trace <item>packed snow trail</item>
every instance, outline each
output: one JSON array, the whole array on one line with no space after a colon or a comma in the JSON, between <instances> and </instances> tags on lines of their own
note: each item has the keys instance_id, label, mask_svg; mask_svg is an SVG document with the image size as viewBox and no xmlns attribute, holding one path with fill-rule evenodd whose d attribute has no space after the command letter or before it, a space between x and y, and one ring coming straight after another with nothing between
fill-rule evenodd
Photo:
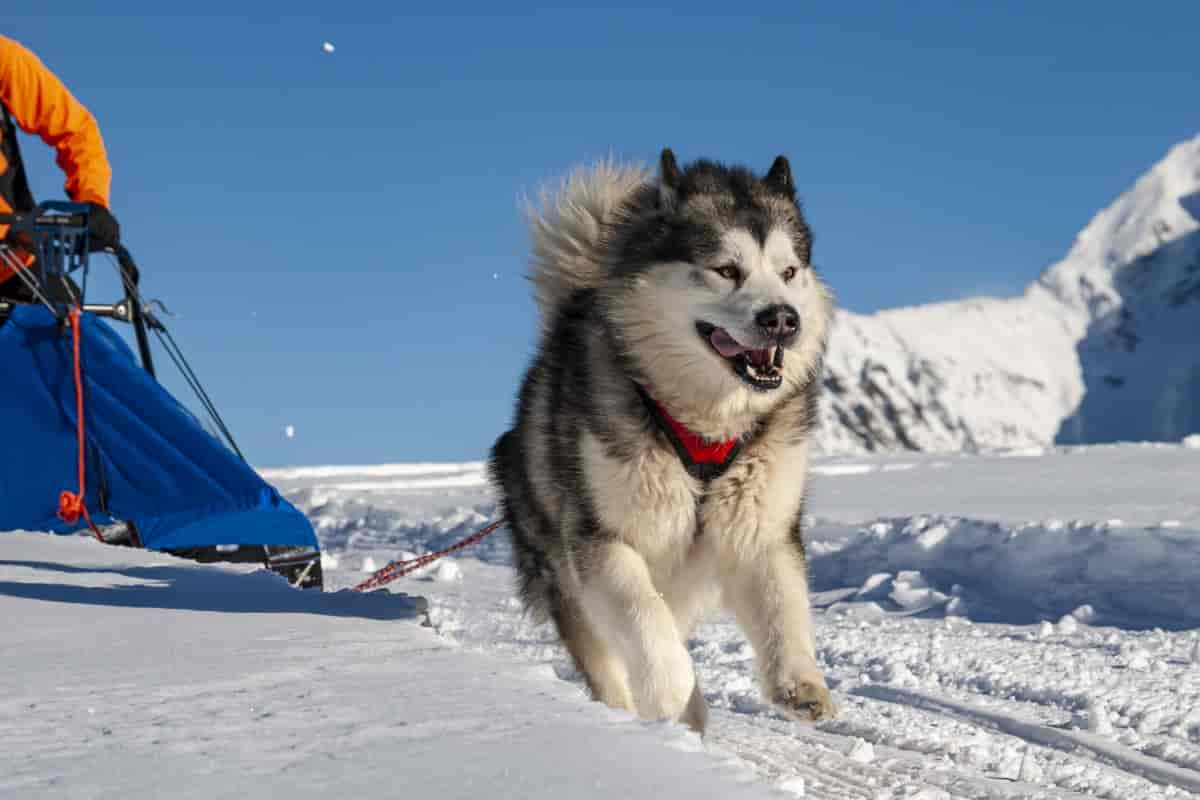
<instances>
[{"instance_id":1,"label":"packed snow trail","mask_svg":"<svg viewBox=\"0 0 1200 800\"><path fill-rule=\"evenodd\" d=\"M819 650L842 711L840 719L814 727L794 723L761 704L751 650L731 619L703 624L688 643L713 712L707 748L739 758L772 784L804 779L809 797L877 797L882 792L948 791L952 797L1034 797L1034 786L1058 791L1045 797L1155 798L1172 796L1166 787L1192 788L1200 778L1200 675L1191 655L1198 642L1194 633L1136 632L1090 627L1065 620L1049 626L980 625L955 617L921 619L877 610L871 603L841 604L817 612ZM465 561L460 575L415 584L433 599L432 619L438 632L473 650L549 667L584 697L583 688L548 627L528 624L512 595L507 568ZM1095 714L1103 714L1111 731L1098 735L1110 751L1097 747L1086 753L1071 750L1072 726L1086 730ZM1030 784L1026 796L1012 791L1023 770ZM860 742L871 744L875 755L864 762ZM928 698L936 697L945 705L934 707Z\"/></svg>"},{"instance_id":2,"label":"packed snow trail","mask_svg":"<svg viewBox=\"0 0 1200 800\"><path fill-rule=\"evenodd\" d=\"M673 726L643 724L581 700L574 688L521 661L468 652L419 624L421 604L397 594L314 593L292 590L276 575L225 565L200 565L145 551L106 546L84 538L7 532L0 539L0 618L6 619L0 657L0 798L186 798L528 798L695 797L769 798L739 763L724 764L702 753L698 738Z\"/></svg>"},{"instance_id":3,"label":"packed snow trail","mask_svg":"<svg viewBox=\"0 0 1200 800\"><path fill-rule=\"evenodd\" d=\"M742 766L782 792L813 798L1111 798L1115 800L1200 796L1200 584L1200 502L1186 487L1200 485L1200 451L1171 446L1110 446L987 456L928 456L822 460L816 465L811 544L819 653L842 711L839 719L815 727L792 722L760 702L752 652L733 620L717 618L699 627L688 644L713 713L705 750ZM351 469L323 478L297 472L291 497L310 511L325 542L338 543L327 559L330 581L338 587L356 582L367 556L377 563L443 546L485 522L496 512L477 464L429 473L463 476L453 487L382 491L374 487L379 475L357 475ZM507 537L501 534L449 567L394 586L430 597L434 630L467 649L539 666L586 704L585 690L548 626L531 626L513 594ZM423 475L395 470L405 481L420 482ZM867 510L853 523L855 498ZM988 513L963 517L973 506Z\"/></svg>"}]
</instances>

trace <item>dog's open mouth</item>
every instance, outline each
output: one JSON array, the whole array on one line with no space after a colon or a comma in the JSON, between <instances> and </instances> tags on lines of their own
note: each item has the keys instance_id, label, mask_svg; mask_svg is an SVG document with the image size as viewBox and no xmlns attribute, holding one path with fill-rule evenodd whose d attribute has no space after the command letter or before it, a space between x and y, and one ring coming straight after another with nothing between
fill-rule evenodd
<instances>
[{"instance_id":1,"label":"dog's open mouth","mask_svg":"<svg viewBox=\"0 0 1200 800\"><path fill-rule=\"evenodd\" d=\"M779 388L782 384L783 349L779 344L760 349L747 348L739 343L724 329L705 322L697 322L696 327L699 334L717 354L727 361L736 375L752 388L761 391L767 391Z\"/></svg>"}]
</instances>

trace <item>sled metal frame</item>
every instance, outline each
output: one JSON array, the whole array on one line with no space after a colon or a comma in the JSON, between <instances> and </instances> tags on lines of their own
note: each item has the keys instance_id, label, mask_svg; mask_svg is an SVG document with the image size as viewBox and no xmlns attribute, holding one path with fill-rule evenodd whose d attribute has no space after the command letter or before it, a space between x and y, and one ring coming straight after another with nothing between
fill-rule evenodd
<instances>
[{"instance_id":1,"label":"sled metal frame","mask_svg":"<svg viewBox=\"0 0 1200 800\"><path fill-rule=\"evenodd\" d=\"M40 203L30 214L0 214L0 224L10 225L8 240L31 252L36 259L28 269L10 246L0 244L0 255L16 273L12 280L24 283L36 300L46 305L61 321L76 302L80 303L84 311L132 325L142 367L152 376L156 375L147 329L161 326L145 308L139 292L140 273L129 251L120 245L101 249L113 255L125 294L123 299L110 304L83 304L91 249L88 232L89 208L83 204L55 201ZM83 288L77 297L66 297L51 287L66 287L68 292L73 291L70 275L75 272L82 272ZM0 300L0 321L6 320L18 303Z\"/></svg>"},{"instance_id":2,"label":"sled metal frame","mask_svg":"<svg viewBox=\"0 0 1200 800\"><path fill-rule=\"evenodd\" d=\"M157 380L148 332L157 331L166 349L216 421L232 450L245 461L241 452L164 325L150 311L139 290L140 272L129 250L120 244L92 250L88 229L88 205L48 200L26 214L0 214L0 225L11 226L6 240L0 242L0 262L14 269L16 275L8 280L24 284L34 298L31 302L46 305L64 325L69 311L78 304L84 312L132 325L142 367ZM246 545L170 549L165 552L202 563L221 562L259 563L285 577L294 588L322 588L323 580L320 549L277 545ZM105 252L112 255L124 290L124 298L109 304L85 304L90 252ZM124 528L102 537L109 544L142 547L135 525L124 521ZM7 321L14 308L26 302L0 300L0 325ZM26 266L12 245L34 255L34 264ZM71 278L72 272L82 275L79 287Z\"/></svg>"}]
</instances>

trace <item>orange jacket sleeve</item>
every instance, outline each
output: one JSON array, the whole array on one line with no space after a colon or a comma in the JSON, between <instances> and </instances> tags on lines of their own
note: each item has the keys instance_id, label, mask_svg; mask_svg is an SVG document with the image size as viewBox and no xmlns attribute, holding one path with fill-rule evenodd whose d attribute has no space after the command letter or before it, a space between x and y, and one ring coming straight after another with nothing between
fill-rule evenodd
<instances>
[{"instance_id":1,"label":"orange jacket sleeve","mask_svg":"<svg viewBox=\"0 0 1200 800\"><path fill-rule=\"evenodd\" d=\"M65 188L69 197L76 202L93 202L108 207L111 178L111 169L97 123L89 111L74 98L58 78L30 51L13 40L0 35L0 100L25 132L37 135L57 151L57 163L67 177Z\"/></svg>"}]
</instances>

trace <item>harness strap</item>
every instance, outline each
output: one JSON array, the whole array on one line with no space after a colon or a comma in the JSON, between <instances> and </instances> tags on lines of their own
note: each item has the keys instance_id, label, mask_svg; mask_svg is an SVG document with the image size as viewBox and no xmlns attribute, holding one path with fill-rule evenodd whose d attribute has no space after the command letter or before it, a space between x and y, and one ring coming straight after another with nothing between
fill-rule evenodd
<instances>
[{"instance_id":1,"label":"harness strap","mask_svg":"<svg viewBox=\"0 0 1200 800\"><path fill-rule=\"evenodd\" d=\"M17 127L7 107L0 103L0 116L2 116L2 128L0 128L0 143L7 151L9 164L5 173L11 171L11 187L12 197L8 198L13 209L18 212L27 212L34 209L35 203L21 154Z\"/></svg>"},{"instance_id":2,"label":"harness strap","mask_svg":"<svg viewBox=\"0 0 1200 800\"><path fill-rule=\"evenodd\" d=\"M35 205L21 154L17 127L5 105L0 101L0 163L3 167L0 171L0 196L15 212L22 213L32 211ZM33 254L11 242L10 247L0 259L0 285L15 276L17 270L29 267L34 261ZM0 226L0 241L7 238L8 226Z\"/></svg>"},{"instance_id":3,"label":"harness strap","mask_svg":"<svg viewBox=\"0 0 1200 800\"><path fill-rule=\"evenodd\" d=\"M692 431L676 419L639 384L633 383L647 410L673 447L689 474L706 483L713 481L725 473L733 463L744 447L745 441L740 438L712 442Z\"/></svg>"}]
</instances>

